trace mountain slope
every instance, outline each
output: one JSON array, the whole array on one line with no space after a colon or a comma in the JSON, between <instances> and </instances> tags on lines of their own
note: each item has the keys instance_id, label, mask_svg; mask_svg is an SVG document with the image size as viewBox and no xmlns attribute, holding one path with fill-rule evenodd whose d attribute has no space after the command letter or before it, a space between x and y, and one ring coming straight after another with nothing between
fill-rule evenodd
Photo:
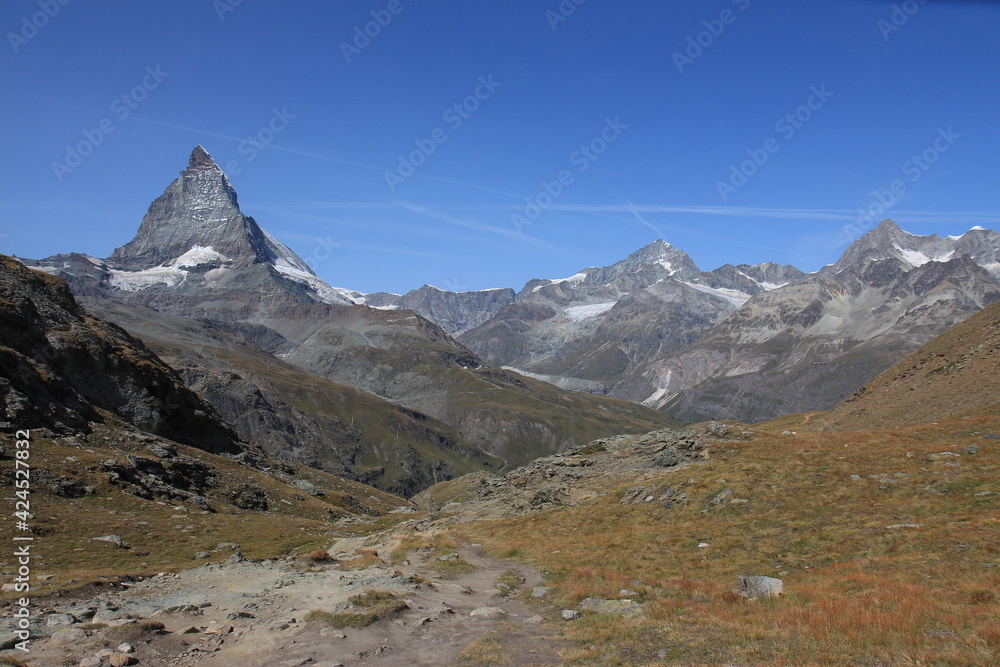
<instances>
[{"instance_id":1,"label":"mountain slope","mask_svg":"<svg viewBox=\"0 0 1000 667\"><path fill-rule=\"evenodd\" d=\"M426 285L405 295L382 293L360 295L354 299L359 303L382 309L398 309L411 310L436 324L454 337L485 322L505 306L515 301L515 291L509 288L482 290L470 292L456 292L446 291L430 285Z\"/></svg>"},{"instance_id":2,"label":"mountain slope","mask_svg":"<svg viewBox=\"0 0 1000 667\"><path fill-rule=\"evenodd\" d=\"M207 399L241 434L273 455L371 485L406 497L433 483L476 470L500 466L500 462L465 444L464 438L451 427L424 414L390 403L363 391L310 374L272 355L247 338L256 336L261 345L288 346L287 342L261 327L224 328L205 321L167 315L142 307L109 300L84 298L90 310L118 323L137 335L180 374L186 384Z\"/></svg>"},{"instance_id":3,"label":"mountain slope","mask_svg":"<svg viewBox=\"0 0 1000 667\"><path fill-rule=\"evenodd\" d=\"M460 341L492 364L507 366L541 376L560 386L586 387L589 392L614 395L614 386L636 367L687 346L754 295L799 279L803 274L793 267L768 264L753 266L724 266L712 272L702 273L686 253L660 239L609 267L591 267L563 280L530 280L513 302L477 328L461 335Z\"/></svg>"},{"instance_id":4,"label":"mountain slope","mask_svg":"<svg viewBox=\"0 0 1000 667\"><path fill-rule=\"evenodd\" d=\"M994 406L1000 401L1000 303L995 303L948 330L871 381L829 412L810 422L810 428L827 431L860 430L874 428L904 427L947 419L958 413L979 407Z\"/></svg>"}]
</instances>

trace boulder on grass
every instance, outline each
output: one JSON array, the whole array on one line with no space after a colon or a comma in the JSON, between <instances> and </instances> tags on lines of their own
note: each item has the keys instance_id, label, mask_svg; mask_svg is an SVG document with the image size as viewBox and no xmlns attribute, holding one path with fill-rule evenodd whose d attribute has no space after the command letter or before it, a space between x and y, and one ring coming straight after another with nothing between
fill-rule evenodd
<instances>
[{"instance_id":1,"label":"boulder on grass","mask_svg":"<svg viewBox=\"0 0 1000 667\"><path fill-rule=\"evenodd\" d=\"M783 580L775 578L760 576L738 576L739 593L748 599L769 598L776 598L783 595Z\"/></svg>"}]
</instances>

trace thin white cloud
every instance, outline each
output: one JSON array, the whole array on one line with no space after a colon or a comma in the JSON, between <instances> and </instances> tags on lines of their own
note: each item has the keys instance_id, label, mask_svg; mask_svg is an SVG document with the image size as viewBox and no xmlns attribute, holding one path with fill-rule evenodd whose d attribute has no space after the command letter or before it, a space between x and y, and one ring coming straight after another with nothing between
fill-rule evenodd
<instances>
[{"instance_id":1,"label":"thin white cloud","mask_svg":"<svg viewBox=\"0 0 1000 667\"><path fill-rule=\"evenodd\" d=\"M628 202L624 204L606 205L553 204L547 211L590 213L620 213L631 214L643 224L657 230L655 226L640 215L651 213L708 215L712 216L815 220L854 221L860 215L856 209L815 209L760 207L742 207L683 205L645 205ZM886 212L885 217L908 218L926 218L934 220L944 220L956 218L996 223L1000 223L1000 211L967 211L911 210L898 209ZM394 209L405 208L402 204L394 202L335 202L314 201L295 203L300 206L337 210ZM524 207L517 205L498 205L492 204L464 205L433 204L425 208L437 210L470 210L515 211Z\"/></svg>"},{"instance_id":2,"label":"thin white cloud","mask_svg":"<svg viewBox=\"0 0 1000 667\"><path fill-rule=\"evenodd\" d=\"M352 166L366 169L379 171L384 173L390 171L380 166L332 156L298 150L272 143L267 145L267 150L275 150L310 158ZM194 133L221 139L239 144L246 141L246 137L236 137L178 125L164 122L140 118L132 116L135 121ZM518 199L518 195L471 183L417 172L411 177L416 178L441 182L500 195L511 198Z\"/></svg>"},{"instance_id":3,"label":"thin white cloud","mask_svg":"<svg viewBox=\"0 0 1000 667\"><path fill-rule=\"evenodd\" d=\"M504 228L464 218L458 218L438 211L429 207L403 202L399 205L407 211L452 225L472 230L491 234L518 241L540 246L549 246L546 242L513 229Z\"/></svg>"}]
</instances>

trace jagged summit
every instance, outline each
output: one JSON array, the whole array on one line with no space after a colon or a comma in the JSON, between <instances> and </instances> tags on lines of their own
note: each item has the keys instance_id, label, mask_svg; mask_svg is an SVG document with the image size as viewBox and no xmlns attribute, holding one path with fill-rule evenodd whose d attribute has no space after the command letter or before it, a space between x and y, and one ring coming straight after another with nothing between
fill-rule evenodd
<instances>
[{"instance_id":1,"label":"jagged summit","mask_svg":"<svg viewBox=\"0 0 1000 667\"><path fill-rule=\"evenodd\" d=\"M969 254L978 264L1000 277L1000 266L997 249L1000 244L1000 234L977 226L961 236L948 236L943 238L935 234L927 236L914 235L903 230L892 220L886 219L875 228L853 243L836 263L823 269L821 275L835 274L866 261L874 261L893 258L902 262L908 267L918 267L929 262L943 262Z\"/></svg>"},{"instance_id":2,"label":"jagged summit","mask_svg":"<svg viewBox=\"0 0 1000 667\"><path fill-rule=\"evenodd\" d=\"M209 247L233 260L241 259L256 259L261 250L262 233L257 225L244 216L240 210L236 193L226 176L203 147L199 146L191 153L188 166L150 206L134 239L116 250L108 260L114 267L132 271L150 269L179 258L195 247Z\"/></svg>"},{"instance_id":3,"label":"jagged summit","mask_svg":"<svg viewBox=\"0 0 1000 667\"><path fill-rule=\"evenodd\" d=\"M212 157L202 145L198 145L192 152L189 159L189 169L212 169L217 171L221 171L221 169Z\"/></svg>"}]
</instances>

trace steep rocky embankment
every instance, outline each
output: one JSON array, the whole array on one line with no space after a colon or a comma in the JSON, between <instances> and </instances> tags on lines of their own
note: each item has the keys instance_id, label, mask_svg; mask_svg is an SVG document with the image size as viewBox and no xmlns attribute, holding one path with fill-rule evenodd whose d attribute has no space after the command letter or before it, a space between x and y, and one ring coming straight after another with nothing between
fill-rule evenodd
<instances>
[{"instance_id":1,"label":"steep rocky embankment","mask_svg":"<svg viewBox=\"0 0 1000 667\"><path fill-rule=\"evenodd\" d=\"M79 307L64 280L31 270L12 258L0 255L0 397L3 401L6 428L29 429L43 427L68 434L87 427L87 423L114 416L144 431L218 453L239 453L247 447L235 431L219 418L212 407L184 385L179 376L136 339L121 328L95 318Z\"/></svg>"}]
</instances>

